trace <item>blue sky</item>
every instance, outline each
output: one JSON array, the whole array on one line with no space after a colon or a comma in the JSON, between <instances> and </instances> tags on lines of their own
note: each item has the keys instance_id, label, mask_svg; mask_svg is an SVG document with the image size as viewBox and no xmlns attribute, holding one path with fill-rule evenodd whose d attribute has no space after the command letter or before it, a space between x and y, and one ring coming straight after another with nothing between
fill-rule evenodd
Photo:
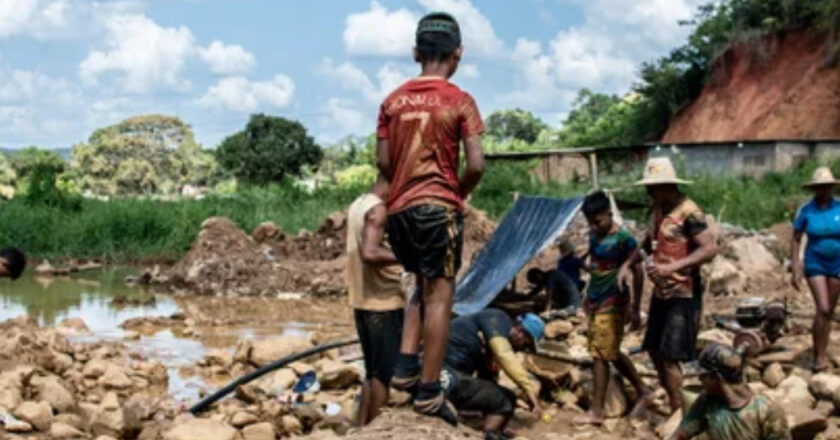
<instances>
[{"instance_id":1,"label":"blue sky","mask_svg":"<svg viewBox=\"0 0 840 440\"><path fill-rule=\"evenodd\" d=\"M93 130L136 114L161 113L177 115L192 125L201 144L213 148L226 136L242 128L251 113L264 112L302 121L319 142L330 143L350 134L367 134L373 130L378 102L392 89L418 71L410 56L415 20L430 10L446 10L457 17L464 33L465 57L453 81L475 96L484 115L498 109L518 107L532 111L554 126L560 123L581 87L623 95L635 80L639 65L683 43L689 30L676 22L690 17L702 0L253 0L0 0L0 147L68 147L85 140Z\"/></svg>"}]
</instances>

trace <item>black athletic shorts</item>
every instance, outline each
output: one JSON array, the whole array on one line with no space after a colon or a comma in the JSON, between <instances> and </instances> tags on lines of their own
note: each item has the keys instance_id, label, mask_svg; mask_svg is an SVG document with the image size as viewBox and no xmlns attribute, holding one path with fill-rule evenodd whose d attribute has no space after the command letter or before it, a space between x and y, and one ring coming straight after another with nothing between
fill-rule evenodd
<instances>
[{"instance_id":1,"label":"black athletic shorts","mask_svg":"<svg viewBox=\"0 0 840 440\"><path fill-rule=\"evenodd\" d=\"M651 301L646 333L643 342L643 349L655 356L665 360L686 362L696 360L696 345L699 321L699 302L693 298L684 298L662 299L654 297Z\"/></svg>"},{"instance_id":2,"label":"black athletic shorts","mask_svg":"<svg viewBox=\"0 0 840 440\"><path fill-rule=\"evenodd\" d=\"M387 230L389 242L394 253L407 272L414 273L429 279L440 278L454 278L460 268L463 243L463 218L461 213L451 208L432 204L420 204L389 215L387 222Z\"/></svg>"},{"instance_id":3,"label":"black athletic shorts","mask_svg":"<svg viewBox=\"0 0 840 440\"><path fill-rule=\"evenodd\" d=\"M463 374L452 369L446 368L449 372L455 375L455 382L447 394L448 400L460 411L480 411L484 415L512 415L516 406L516 398L514 393L494 382Z\"/></svg>"},{"instance_id":4,"label":"black athletic shorts","mask_svg":"<svg viewBox=\"0 0 840 440\"><path fill-rule=\"evenodd\" d=\"M393 376L396 362L399 352L403 322L404 311L402 309L389 311L368 311L355 309L354 313L356 325L364 357L364 362L366 373L366 379L378 379L383 385L388 386Z\"/></svg>"}]
</instances>

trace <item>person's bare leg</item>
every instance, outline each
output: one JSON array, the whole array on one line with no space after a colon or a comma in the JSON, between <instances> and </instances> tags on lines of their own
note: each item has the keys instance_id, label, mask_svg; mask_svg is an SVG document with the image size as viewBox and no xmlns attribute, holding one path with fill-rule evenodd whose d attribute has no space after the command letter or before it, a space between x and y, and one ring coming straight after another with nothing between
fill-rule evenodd
<instances>
[{"instance_id":1,"label":"person's bare leg","mask_svg":"<svg viewBox=\"0 0 840 440\"><path fill-rule=\"evenodd\" d=\"M630 414L631 417L638 417L642 410L648 406L653 398L653 394L643 380L629 356L623 353L619 353L618 358L613 364L618 372L627 379L636 391L638 398Z\"/></svg>"},{"instance_id":2,"label":"person's bare leg","mask_svg":"<svg viewBox=\"0 0 840 440\"><path fill-rule=\"evenodd\" d=\"M812 328L813 348L813 367L818 370L827 367L826 352L830 333L832 308L830 299L828 279L824 276L815 276L807 279L815 304L815 315Z\"/></svg>"},{"instance_id":3,"label":"person's bare leg","mask_svg":"<svg viewBox=\"0 0 840 440\"><path fill-rule=\"evenodd\" d=\"M400 343L400 349L397 359L392 384L394 388L414 394L419 381L421 367L418 354L420 349L423 327L423 308L422 289L423 279L418 276L417 288L408 303L404 313L403 328Z\"/></svg>"},{"instance_id":4,"label":"person's bare leg","mask_svg":"<svg viewBox=\"0 0 840 440\"><path fill-rule=\"evenodd\" d=\"M572 423L580 425L587 424L599 425L603 423L605 417L604 410L605 398L607 389L609 382L609 375L610 371L608 362L603 360L595 359L593 362L593 389L592 404L588 412L574 418Z\"/></svg>"},{"instance_id":5,"label":"person's bare leg","mask_svg":"<svg viewBox=\"0 0 840 440\"><path fill-rule=\"evenodd\" d=\"M407 354L415 354L419 353L421 340L423 332L422 299L422 290L418 291L412 297L406 307L402 335L401 340L400 353ZM421 289L422 278L418 278L418 289Z\"/></svg>"},{"instance_id":6,"label":"person's bare leg","mask_svg":"<svg viewBox=\"0 0 840 440\"><path fill-rule=\"evenodd\" d=\"M363 386L361 392L359 410L357 422L358 426L365 426L370 422L371 392L371 380L368 379L363 382Z\"/></svg>"},{"instance_id":7,"label":"person's bare leg","mask_svg":"<svg viewBox=\"0 0 840 440\"><path fill-rule=\"evenodd\" d=\"M370 422L380 414L383 406L387 405L389 394L389 388L382 383L379 379L374 378L370 380L370 398L368 414L368 418L366 424Z\"/></svg>"},{"instance_id":8,"label":"person's bare leg","mask_svg":"<svg viewBox=\"0 0 840 440\"><path fill-rule=\"evenodd\" d=\"M504 431L510 419L510 415L498 414L491 414L484 417L483 428L485 432L489 431L493 431L502 432Z\"/></svg>"},{"instance_id":9,"label":"person's bare leg","mask_svg":"<svg viewBox=\"0 0 840 440\"><path fill-rule=\"evenodd\" d=\"M658 374L660 383L668 395L671 414L682 408L682 401L681 390L683 382L683 376L681 367L679 362L661 359L652 355Z\"/></svg>"},{"instance_id":10,"label":"person's bare leg","mask_svg":"<svg viewBox=\"0 0 840 440\"><path fill-rule=\"evenodd\" d=\"M421 383L430 383L439 381L440 375L444 360L449 334L451 311L454 292L454 279L444 278L437 278L431 280L427 280L424 292L423 329L423 338L424 348L421 377Z\"/></svg>"}]
</instances>

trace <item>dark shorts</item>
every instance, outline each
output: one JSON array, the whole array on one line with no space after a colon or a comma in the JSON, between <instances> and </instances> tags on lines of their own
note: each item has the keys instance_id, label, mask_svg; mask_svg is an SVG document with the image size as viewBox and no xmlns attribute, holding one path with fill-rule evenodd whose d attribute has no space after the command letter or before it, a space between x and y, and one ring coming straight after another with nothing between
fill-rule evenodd
<instances>
[{"instance_id":1,"label":"dark shorts","mask_svg":"<svg viewBox=\"0 0 840 440\"><path fill-rule=\"evenodd\" d=\"M513 392L491 381L455 372L455 383L446 396L459 411L480 411L484 415L512 415L516 406L516 398Z\"/></svg>"},{"instance_id":2,"label":"dark shorts","mask_svg":"<svg viewBox=\"0 0 840 440\"><path fill-rule=\"evenodd\" d=\"M388 386L394 373L395 366L400 347L404 313L403 309L380 312L355 309L354 313L356 325L364 357L364 362L366 373L366 379L377 379L384 385Z\"/></svg>"},{"instance_id":3,"label":"dark shorts","mask_svg":"<svg viewBox=\"0 0 840 440\"><path fill-rule=\"evenodd\" d=\"M699 321L699 305L698 300L691 298L662 299L654 297L651 301L647 327L642 347L652 355L665 360L676 361L691 361L696 359L696 345Z\"/></svg>"},{"instance_id":4,"label":"dark shorts","mask_svg":"<svg viewBox=\"0 0 840 440\"><path fill-rule=\"evenodd\" d=\"M463 243L463 218L461 213L443 206L431 204L422 204L407 208L388 217L387 222L387 230L389 242L397 258L407 271L429 279L440 278L454 278L460 268Z\"/></svg>"}]
</instances>

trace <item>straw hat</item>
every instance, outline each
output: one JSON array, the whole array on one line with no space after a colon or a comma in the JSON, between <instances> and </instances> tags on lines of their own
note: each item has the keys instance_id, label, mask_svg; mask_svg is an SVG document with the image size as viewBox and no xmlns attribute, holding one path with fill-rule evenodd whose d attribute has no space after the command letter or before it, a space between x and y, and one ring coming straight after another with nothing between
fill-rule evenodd
<instances>
[{"instance_id":1,"label":"straw hat","mask_svg":"<svg viewBox=\"0 0 840 440\"><path fill-rule=\"evenodd\" d=\"M840 182L835 179L831 170L829 167L824 166L816 169L813 174L811 181L802 184L802 187L809 187L823 185L836 185Z\"/></svg>"},{"instance_id":2,"label":"straw hat","mask_svg":"<svg viewBox=\"0 0 840 440\"><path fill-rule=\"evenodd\" d=\"M643 175L643 179L635 183L635 185L645 186L649 185L668 184L692 184L692 181L684 180L677 177L676 172L669 158L665 157L649 158L645 166Z\"/></svg>"}]
</instances>

